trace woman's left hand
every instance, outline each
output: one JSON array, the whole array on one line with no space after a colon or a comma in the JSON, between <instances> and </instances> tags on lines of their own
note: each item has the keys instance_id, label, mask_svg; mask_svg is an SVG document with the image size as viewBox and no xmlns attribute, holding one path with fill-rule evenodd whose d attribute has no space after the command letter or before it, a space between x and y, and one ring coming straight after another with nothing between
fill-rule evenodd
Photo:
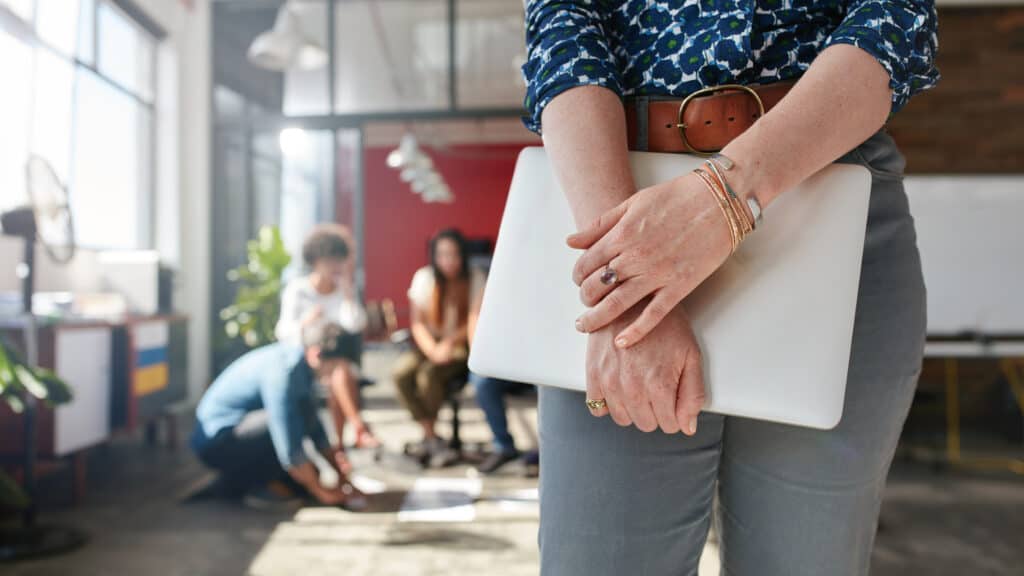
<instances>
[{"instance_id":1,"label":"woman's left hand","mask_svg":"<svg viewBox=\"0 0 1024 576\"><path fill-rule=\"evenodd\" d=\"M637 319L615 337L616 346L628 348L650 333L671 310L724 262L731 252L731 234L729 224L716 199L699 176L691 172L678 178L643 189L603 215L595 223L568 237L569 247L585 250L573 270L573 280L581 289L581 299L590 309L577 320L577 330L589 333L604 327L648 296L652 298ZM608 267L614 270L617 280L608 286L600 280Z\"/></svg>"}]
</instances>

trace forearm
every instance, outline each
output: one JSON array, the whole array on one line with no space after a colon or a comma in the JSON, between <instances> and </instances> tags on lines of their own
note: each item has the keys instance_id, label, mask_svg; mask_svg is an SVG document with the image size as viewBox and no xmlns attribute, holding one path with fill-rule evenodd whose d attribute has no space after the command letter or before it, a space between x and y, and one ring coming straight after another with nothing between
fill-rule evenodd
<instances>
[{"instance_id":1,"label":"forearm","mask_svg":"<svg viewBox=\"0 0 1024 576\"><path fill-rule=\"evenodd\" d=\"M318 471L312 462L307 461L298 465L287 468L287 471L293 479L309 491L315 495L321 488L319 481L319 475Z\"/></svg>"},{"instance_id":2,"label":"forearm","mask_svg":"<svg viewBox=\"0 0 1024 576\"><path fill-rule=\"evenodd\" d=\"M611 89L595 86L582 86L567 90L556 97L545 107L542 118L544 146L556 176L568 200L578 229L585 226L632 195L636 190L628 158L624 109L621 100Z\"/></svg>"},{"instance_id":3,"label":"forearm","mask_svg":"<svg viewBox=\"0 0 1024 576\"><path fill-rule=\"evenodd\" d=\"M429 356L433 351L437 343L434 337L423 323L418 321L414 321L411 327L411 334L416 344L423 353Z\"/></svg>"},{"instance_id":4,"label":"forearm","mask_svg":"<svg viewBox=\"0 0 1024 576\"><path fill-rule=\"evenodd\" d=\"M467 321L467 343L472 346L473 341L477 324L479 317L479 310L471 312Z\"/></svg>"},{"instance_id":5,"label":"forearm","mask_svg":"<svg viewBox=\"0 0 1024 576\"><path fill-rule=\"evenodd\" d=\"M451 335L447 338L452 342L452 344L456 346L464 344L467 342L468 334L468 318L467 323L463 325L459 328Z\"/></svg>"},{"instance_id":6,"label":"forearm","mask_svg":"<svg viewBox=\"0 0 1024 576\"><path fill-rule=\"evenodd\" d=\"M860 144L883 126L891 107L891 92L886 71L871 55L854 46L842 44L830 47L819 54L808 70L784 98L770 111L749 129L731 142L722 152L736 162L736 167L727 174L730 185L741 195L754 194L764 208L778 196Z\"/></svg>"}]
</instances>

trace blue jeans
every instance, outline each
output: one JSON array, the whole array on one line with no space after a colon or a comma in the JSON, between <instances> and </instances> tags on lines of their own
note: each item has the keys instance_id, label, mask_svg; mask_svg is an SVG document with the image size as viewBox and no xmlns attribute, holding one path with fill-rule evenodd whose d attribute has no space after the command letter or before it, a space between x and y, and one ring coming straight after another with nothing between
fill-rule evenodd
<instances>
[{"instance_id":1,"label":"blue jeans","mask_svg":"<svg viewBox=\"0 0 1024 576\"><path fill-rule=\"evenodd\" d=\"M470 381L474 387L477 401L483 411L494 438L494 447L497 452L504 453L515 453L516 451L513 438L508 430L506 414L505 398L506 394L528 388L527 384L486 377L471 372Z\"/></svg>"}]
</instances>

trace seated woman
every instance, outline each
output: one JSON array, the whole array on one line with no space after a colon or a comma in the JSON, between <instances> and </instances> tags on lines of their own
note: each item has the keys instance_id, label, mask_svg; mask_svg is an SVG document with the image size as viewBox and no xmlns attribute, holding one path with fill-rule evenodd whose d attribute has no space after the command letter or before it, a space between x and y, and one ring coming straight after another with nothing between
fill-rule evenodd
<instances>
[{"instance_id":1,"label":"seated woman","mask_svg":"<svg viewBox=\"0 0 1024 576\"><path fill-rule=\"evenodd\" d=\"M408 292L411 306L411 330L415 347L400 357L393 372L400 399L423 430L423 442L412 451L414 456L434 467L449 465L456 456L435 432L437 415L445 399L449 379L467 372L468 346L468 321L470 310L478 306L484 283L483 273L468 266L465 239L458 230L448 229L436 234L430 244L431 264L418 270L415 274Z\"/></svg>"},{"instance_id":2,"label":"seated woman","mask_svg":"<svg viewBox=\"0 0 1024 576\"><path fill-rule=\"evenodd\" d=\"M307 276L298 277L289 282L282 294L281 312L275 331L278 341L298 343L303 329L318 324L335 323L345 330L344 346L348 352L344 361L336 363L332 371L323 375L323 382L328 390L328 401L338 440L341 446L346 422L351 422L355 431L355 446L361 448L377 448L380 444L362 418L359 405L358 370L361 353L361 334L366 325L366 314L356 292L353 276L354 272L353 244L347 228L336 224L321 224L314 229L304 242L302 253L303 259L310 272Z\"/></svg>"}]
</instances>

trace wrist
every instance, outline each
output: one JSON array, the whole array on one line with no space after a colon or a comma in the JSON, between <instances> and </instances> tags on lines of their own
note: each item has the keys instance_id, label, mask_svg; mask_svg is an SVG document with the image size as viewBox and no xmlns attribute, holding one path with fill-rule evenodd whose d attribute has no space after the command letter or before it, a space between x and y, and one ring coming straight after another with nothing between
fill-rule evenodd
<instances>
[{"instance_id":1,"label":"wrist","mask_svg":"<svg viewBox=\"0 0 1024 576\"><path fill-rule=\"evenodd\" d=\"M763 209L770 205L781 192L774 173L770 168L766 158L757 152L756 148L748 144L744 134L732 141L720 153L732 160L735 165L727 173L729 183L739 197L744 200L749 197L753 197Z\"/></svg>"}]
</instances>

